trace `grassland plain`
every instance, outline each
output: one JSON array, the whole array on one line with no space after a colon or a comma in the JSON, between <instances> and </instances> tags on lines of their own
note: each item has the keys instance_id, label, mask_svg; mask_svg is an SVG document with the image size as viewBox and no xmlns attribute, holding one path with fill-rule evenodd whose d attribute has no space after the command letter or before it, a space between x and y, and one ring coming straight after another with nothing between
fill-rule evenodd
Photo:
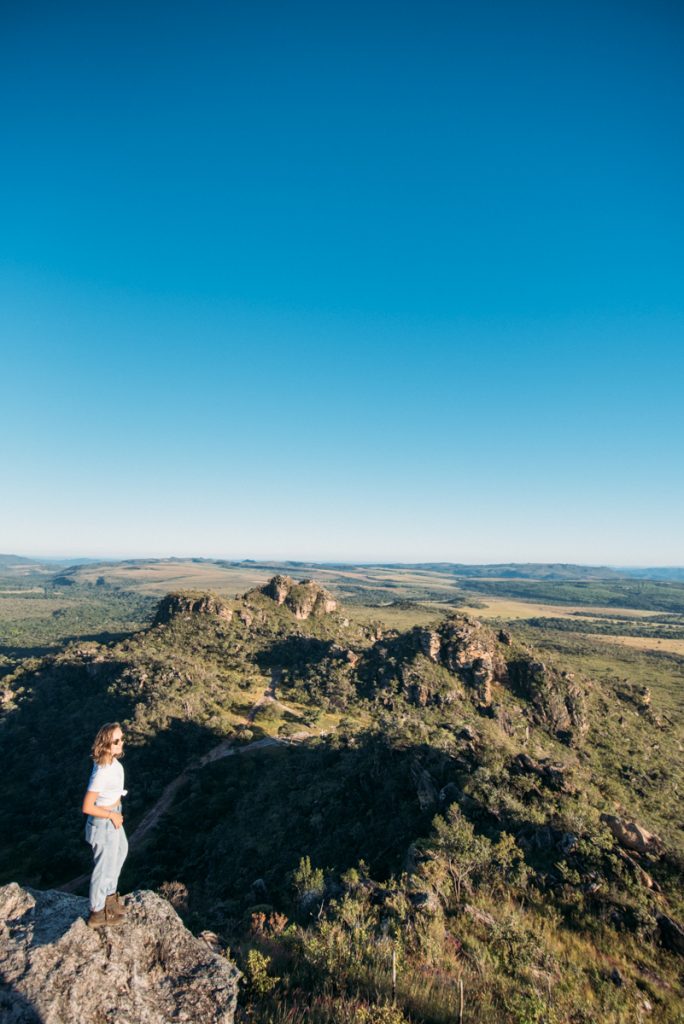
<instances>
[{"instance_id":1,"label":"grassland plain","mask_svg":"<svg viewBox=\"0 0 684 1024\"><path fill-rule=\"evenodd\" d=\"M257 588L240 599L189 594L169 617L104 642L80 638L14 664L5 677L0 752L0 828L11 840L0 853L1 877L46 886L65 881L87 868L78 807L88 758L81 741L105 716L121 719L129 740L127 771L132 783L126 818L132 830L179 772L227 740L246 752L193 770L146 843L129 859L125 884L155 886L171 898L193 929L213 928L238 959L248 978L239 1013L244 1021L450 1022L458 1018L462 982L465 994L464 1020L498 1024L681 1021L681 968L674 921L682 916L682 693L684 659L626 649L607 637L493 618L481 627L462 617L457 590L437 601L430 570L395 572L383 567L370 581L365 605L361 599L364 570L330 569L355 599L337 611L304 619ZM74 602L130 600L137 590L120 590L92 566L61 584ZM650 854L624 851L601 820L601 813L637 821L661 838ZM40 749L50 749L75 799L56 810L41 786ZM281 742L263 750L250 745L265 735ZM192 576L192 567L173 563L167 571ZM635 617L621 612L627 629Z\"/></svg>"},{"instance_id":2,"label":"grassland plain","mask_svg":"<svg viewBox=\"0 0 684 1024\"><path fill-rule=\"evenodd\" d=\"M617 644L635 649L651 651L656 653L660 651L684 656L684 639L660 638L652 638L640 636L620 635L611 639ZM586 634L599 642L610 643L604 634L596 633Z\"/></svg>"}]
</instances>

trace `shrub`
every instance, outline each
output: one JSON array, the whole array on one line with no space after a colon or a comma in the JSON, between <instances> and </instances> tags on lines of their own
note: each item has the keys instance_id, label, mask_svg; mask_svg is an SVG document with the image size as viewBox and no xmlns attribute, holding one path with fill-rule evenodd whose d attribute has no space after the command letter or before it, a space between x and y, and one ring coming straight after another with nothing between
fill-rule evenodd
<instances>
[{"instance_id":1,"label":"shrub","mask_svg":"<svg viewBox=\"0 0 684 1024\"><path fill-rule=\"evenodd\" d=\"M258 996L263 996L272 991L280 979L276 977L271 977L268 973L268 969L271 959L256 949L250 949L247 954L246 969L246 974L251 991Z\"/></svg>"}]
</instances>

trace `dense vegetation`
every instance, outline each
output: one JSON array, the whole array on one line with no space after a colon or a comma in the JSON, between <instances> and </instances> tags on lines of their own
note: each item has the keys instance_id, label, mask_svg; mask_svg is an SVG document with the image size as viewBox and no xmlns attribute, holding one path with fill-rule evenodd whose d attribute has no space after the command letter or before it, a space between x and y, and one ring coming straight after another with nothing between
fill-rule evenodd
<instances>
[{"instance_id":1,"label":"dense vegetation","mask_svg":"<svg viewBox=\"0 0 684 1024\"><path fill-rule=\"evenodd\" d=\"M605 616L595 617L588 618L570 617L565 618L543 617L535 617L522 621L523 625L533 626L539 629L574 633L597 634L609 636L628 636L656 638L684 639L684 616L668 616L666 621L659 617L655 619L616 619Z\"/></svg>"},{"instance_id":2,"label":"dense vegetation","mask_svg":"<svg viewBox=\"0 0 684 1024\"><path fill-rule=\"evenodd\" d=\"M107 640L149 624L158 603L148 596L104 587L71 587L67 590L58 586L45 586L39 594L32 590L0 595L0 654L7 660L16 660L24 656L43 653L52 648L62 647L66 643L76 638Z\"/></svg>"},{"instance_id":3,"label":"dense vegetation","mask_svg":"<svg viewBox=\"0 0 684 1024\"><path fill-rule=\"evenodd\" d=\"M468 590L481 595L492 595L553 604L565 604L636 609L684 613L684 583L671 581L638 580L598 581L563 581L543 582L524 580L499 580L472 579L467 581Z\"/></svg>"},{"instance_id":4,"label":"dense vegetation","mask_svg":"<svg viewBox=\"0 0 684 1024\"><path fill-rule=\"evenodd\" d=\"M274 588L231 601L202 594L179 595L162 604L156 624L106 643L83 640L13 665L5 677L0 739L0 830L11 839L0 849L0 878L46 887L60 884L89 869L80 810L91 736L103 720L120 719L127 735L127 828L130 835L169 782L190 766L167 813L128 859L123 885L159 888L195 930L213 929L246 973L240 1015L253 1022L448 1022L462 1020L512 1023L679 1021L681 940L676 921L684 916L682 819L681 710L684 659L606 648L539 622L510 630L486 626L455 612L429 626L390 631L374 621L358 625L344 609L317 613L312 590ZM600 815L636 822L658 835L642 853L624 848ZM201 765L202 756L231 738L242 753ZM63 781L64 799L55 800L54 774Z\"/></svg>"}]
</instances>

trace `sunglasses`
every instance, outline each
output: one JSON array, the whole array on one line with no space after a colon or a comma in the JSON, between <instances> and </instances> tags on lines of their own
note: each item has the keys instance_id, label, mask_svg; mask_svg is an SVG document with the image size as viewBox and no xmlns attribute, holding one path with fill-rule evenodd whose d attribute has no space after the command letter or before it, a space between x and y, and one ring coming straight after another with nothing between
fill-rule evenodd
<instances>
[{"instance_id":1,"label":"sunglasses","mask_svg":"<svg viewBox=\"0 0 684 1024\"><path fill-rule=\"evenodd\" d=\"M123 739L122 737L118 739L116 739L111 741L111 745L116 745L123 744Z\"/></svg>"}]
</instances>

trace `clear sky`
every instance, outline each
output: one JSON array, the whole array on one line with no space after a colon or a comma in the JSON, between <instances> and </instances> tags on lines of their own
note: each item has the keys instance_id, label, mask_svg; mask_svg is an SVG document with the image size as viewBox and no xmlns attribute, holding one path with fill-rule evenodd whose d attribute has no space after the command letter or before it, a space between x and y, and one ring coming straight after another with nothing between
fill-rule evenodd
<instances>
[{"instance_id":1,"label":"clear sky","mask_svg":"<svg viewBox=\"0 0 684 1024\"><path fill-rule=\"evenodd\" d=\"M224 0L60 3L7 0L0 8L0 467L0 552L54 555L181 555L334 560L570 561L615 564L684 564L683 384L684 380L684 11L675 0L335 2Z\"/></svg>"}]
</instances>

